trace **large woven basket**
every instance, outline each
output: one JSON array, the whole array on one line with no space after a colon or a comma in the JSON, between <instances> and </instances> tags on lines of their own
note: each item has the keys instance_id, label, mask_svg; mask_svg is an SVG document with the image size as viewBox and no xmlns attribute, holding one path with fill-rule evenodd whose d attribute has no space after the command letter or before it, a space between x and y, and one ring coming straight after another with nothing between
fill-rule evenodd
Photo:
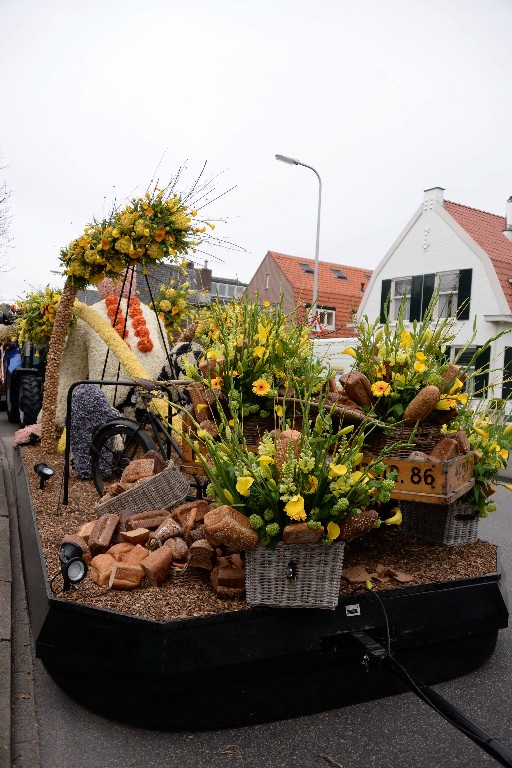
<instances>
[{"instance_id":1,"label":"large woven basket","mask_svg":"<svg viewBox=\"0 0 512 768\"><path fill-rule=\"evenodd\" d=\"M310 608L335 609L337 605L343 564L344 543L335 543L330 546L318 544L285 544L280 542L274 552L261 546L246 552L246 600L252 606L270 606L296 608Z\"/></svg>"},{"instance_id":2,"label":"large woven basket","mask_svg":"<svg viewBox=\"0 0 512 768\"><path fill-rule=\"evenodd\" d=\"M166 468L161 472L143 481L138 485L104 502L97 504L95 508L99 517L105 513L118 514L124 510L135 509L140 512L149 511L155 509L167 509L184 501L189 491L190 485L185 475L178 470L171 459Z\"/></svg>"},{"instance_id":3,"label":"large woven basket","mask_svg":"<svg viewBox=\"0 0 512 768\"><path fill-rule=\"evenodd\" d=\"M477 539L479 515L475 505L471 502L456 501L448 505L435 505L418 502L409 502L401 501L400 505L402 512L402 530L428 541L448 547L473 542Z\"/></svg>"},{"instance_id":4,"label":"large woven basket","mask_svg":"<svg viewBox=\"0 0 512 768\"><path fill-rule=\"evenodd\" d=\"M404 424L400 424L393 427L389 427L383 430L376 428L370 432L367 438L366 443L368 450L373 454L378 455L382 450L391 446L396 443L404 443L410 440L413 433L413 427ZM429 454L441 437L440 429L440 425L436 424L419 424L414 432L410 446L403 448L397 448L392 455L406 460L412 451L419 451Z\"/></svg>"}]
</instances>

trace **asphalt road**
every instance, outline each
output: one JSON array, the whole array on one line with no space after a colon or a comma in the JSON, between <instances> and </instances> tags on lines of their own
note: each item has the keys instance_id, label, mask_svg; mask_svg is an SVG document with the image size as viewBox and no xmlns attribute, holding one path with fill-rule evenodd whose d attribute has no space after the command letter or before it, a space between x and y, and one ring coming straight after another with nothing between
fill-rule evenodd
<instances>
[{"instance_id":1,"label":"asphalt road","mask_svg":"<svg viewBox=\"0 0 512 768\"><path fill-rule=\"evenodd\" d=\"M405 694L311 716L251 727L200 733L162 732L138 729L99 717L77 704L60 690L33 655L28 637L26 611L22 594L19 551L13 546L13 580L15 599L14 666L23 683L25 695L13 686L14 706L25 705L15 718L14 766L36 768L99 768L151 768L159 766L179 766L183 768L228 768L235 765L250 768L369 768L413 768L450 767L479 768L496 765L495 761L411 694ZM475 672L435 687L440 693L497 738L512 747L512 695L510 673L512 658L512 629L501 630L497 647L490 659ZM505 572L512 576L512 496L503 489L497 492L498 511L480 524L480 536L499 545ZM4 413L0 413L0 436L5 442L13 431ZM144 706L135 694L128 706ZM212 689L212 707L221 693ZM29 689L33 679L33 694Z\"/></svg>"}]
</instances>

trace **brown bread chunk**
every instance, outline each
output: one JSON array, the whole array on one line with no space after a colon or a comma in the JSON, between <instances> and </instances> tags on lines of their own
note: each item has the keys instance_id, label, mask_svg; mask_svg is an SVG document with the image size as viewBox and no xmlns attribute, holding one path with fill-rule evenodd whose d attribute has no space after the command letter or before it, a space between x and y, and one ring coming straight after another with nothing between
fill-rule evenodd
<instances>
[{"instance_id":1,"label":"brown bread chunk","mask_svg":"<svg viewBox=\"0 0 512 768\"><path fill-rule=\"evenodd\" d=\"M211 571L213 567L215 554L214 549L205 539L193 543L189 548L187 558L189 566L205 569Z\"/></svg>"},{"instance_id":2,"label":"brown bread chunk","mask_svg":"<svg viewBox=\"0 0 512 768\"><path fill-rule=\"evenodd\" d=\"M305 522L300 522L298 523L293 523L286 526L283 531L283 543L290 544L318 543L324 531L323 527L314 530L309 528Z\"/></svg>"},{"instance_id":3,"label":"brown bread chunk","mask_svg":"<svg viewBox=\"0 0 512 768\"><path fill-rule=\"evenodd\" d=\"M121 482L134 483L141 479L151 477L154 472L154 459L150 458L144 458L131 461L122 473Z\"/></svg>"},{"instance_id":4,"label":"brown bread chunk","mask_svg":"<svg viewBox=\"0 0 512 768\"><path fill-rule=\"evenodd\" d=\"M123 555L121 559L123 563L140 564L149 554L148 550L140 544L137 544L128 552Z\"/></svg>"},{"instance_id":5,"label":"brown bread chunk","mask_svg":"<svg viewBox=\"0 0 512 768\"><path fill-rule=\"evenodd\" d=\"M96 556L92 558L89 570L89 575L93 582L102 587L107 586L110 578L112 568L116 562L111 555L105 553Z\"/></svg>"},{"instance_id":6,"label":"brown bread chunk","mask_svg":"<svg viewBox=\"0 0 512 768\"><path fill-rule=\"evenodd\" d=\"M155 586L161 586L168 576L172 562L172 552L168 547L162 546L147 556L142 562L144 573L150 585Z\"/></svg>"},{"instance_id":7,"label":"brown bread chunk","mask_svg":"<svg viewBox=\"0 0 512 768\"><path fill-rule=\"evenodd\" d=\"M111 555L116 561L120 561L124 560L124 556L131 551L134 547L134 545L130 543L124 542L113 545L109 548L107 553Z\"/></svg>"},{"instance_id":8,"label":"brown bread chunk","mask_svg":"<svg viewBox=\"0 0 512 768\"><path fill-rule=\"evenodd\" d=\"M115 563L112 568L111 574L109 580L109 587L117 589L134 589L140 585L143 577L143 570L140 564L123 563Z\"/></svg>"},{"instance_id":9,"label":"brown bread chunk","mask_svg":"<svg viewBox=\"0 0 512 768\"><path fill-rule=\"evenodd\" d=\"M457 442L460 452L461 456L471 451L471 447L465 430L461 430L458 432L449 435Z\"/></svg>"},{"instance_id":10,"label":"brown bread chunk","mask_svg":"<svg viewBox=\"0 0 512 768\"><path fill-rule=\"evenodd\" d=\"M173 563L176 561L183 561L187 558L188 550L188 546L184 540L180 537L174 537L167 540L163 545L171 549L173 558Z\"/></svg>"},{"instance_id":11,"label":"brown bread chunk","mask_svg":"<svg viewBox=\"0 0 512 768\"><path fill-rule=\"evenodd\" d=\"M430 453L431 459L439 461L448 461L460 455L459 446L456 440L448 437L443 437L434 447Z\"/></svg>"},{"instance_id":12,"label":"brown bread chunk","mask_svg":"<svg viewBox=\"0 0 512 768\"><path fill-rule=\"evenodd\" d=\"M139 544L145 544L149 537L150 533L149 529L141 527L136 529L132 531L121 531L120 536L123 541L136 545Z\"/></svg>"},{"instance_id":13,"label":"brown bread chunk","mask_svg":"<svg viewBox=\"0 0 512 768\"><path fill-rule=\"evenodd\" d=\"M371 405L373 401L373 396L371 388L371 384L367 377L361 371L352 371L339 378L347 397L362 407Z\"/></svg>"},{"instance_id":14,"label":"brown bread chunk","mask_svg":"<svg viewBox=\"0 0 512 768\"><path fill-rule=\"evenodd\" d=\"M403 416L405 423L409 425L413 425L420 421L424 421L433 410L439 398L440 394L439 388L433 385L428 385L421 390L413 399L409 404L405 410Z\"/></svg>"},{"instance_id":15,"label":"brown bread chunk","mask_svg":"<svg viewBox=\"0 0 512 768\"><path fill-rule=\"evenodd\" d=\"M90 535L88 544L92 555L102 554L106 552L110 546L119 521L118 515L106 513L97 520L93 529Z\"/></svg>"},{"instance_id":16,"label":"brown bread chunk","mask_svg":"<svg viewBox=\"0 0 512 768\"><path fill-rule=\"evenodd\" d=\"M374 510L363 510L358 514L344 520L340 525L340 531L339 540L348 541L363 535L373 529L374 525L378 518L378 513Z\"/></svg>"},{"instance_id":17,"label":"brown bread chunk","mask_svg":"<svg viewBox=\"0 0 512 768\"><path fill-rule=\"evenodd\" d=\"M254 548L258 542L258 535L251 527L247 517L233 508L227 505L223 505L207 513L204 518L204 531L207 540L214 545L223 545L235 551L240 551Z\"/></svg>"}]
</instances>

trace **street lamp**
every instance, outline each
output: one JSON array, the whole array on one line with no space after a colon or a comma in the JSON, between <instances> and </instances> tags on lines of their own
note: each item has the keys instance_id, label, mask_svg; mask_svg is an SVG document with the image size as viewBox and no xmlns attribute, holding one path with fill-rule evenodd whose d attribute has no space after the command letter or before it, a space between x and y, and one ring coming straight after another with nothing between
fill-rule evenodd
<instances>
[{"instance_id":1,"label":"street lamp","mask_svg":"<svg viewBox=\"0 0 512 768\"><path fill-rule=\"evenodd\" d=\"M302 166L311 170L316 174L319 184L318 207L315 257L312 302L310 312L311 319L315 318L317 314L318 288L319 249L320 228L321 210L321 200L322 184L320 174L311 166L301 162L299 160L278 154L274 157L279 161L294 165Z\"/></svg>"}]
</instances>

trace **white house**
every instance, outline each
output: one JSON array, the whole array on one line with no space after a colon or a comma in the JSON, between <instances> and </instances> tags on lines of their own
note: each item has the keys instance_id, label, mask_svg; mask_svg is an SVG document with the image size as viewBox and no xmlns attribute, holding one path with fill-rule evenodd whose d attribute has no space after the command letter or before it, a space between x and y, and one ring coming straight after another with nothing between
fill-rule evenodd
<instances>
[{"instance_id":1,"label":"white house","mask_svg":"<svg viewBox=\"0 0 512 768\"><path fill-rule=\"evenodd\" d=\"M356 316L367 315L371 321L382 315L384 305L389 295L390 319L395 318L402 298L407 297L406 317L409 322L421 319L437 284L440 290L435 316L457 316L454 327L457 334L452 346L447 352L450 358L471 338L475 317L478 331L473 347L480 346L505 328L511 331L492 343L490 349L478 357L477 368L489 364L490 374L476 382L475 390L487 383L492 386L491 397L512 396L512 382L502 381L512 377L512 197L508 200L506 218L445 200L444 189L437 187L425 191L423 202L374 271ZM468 362L475 348L465 353L461 363Z\"/></svg>"}]
</instances>

